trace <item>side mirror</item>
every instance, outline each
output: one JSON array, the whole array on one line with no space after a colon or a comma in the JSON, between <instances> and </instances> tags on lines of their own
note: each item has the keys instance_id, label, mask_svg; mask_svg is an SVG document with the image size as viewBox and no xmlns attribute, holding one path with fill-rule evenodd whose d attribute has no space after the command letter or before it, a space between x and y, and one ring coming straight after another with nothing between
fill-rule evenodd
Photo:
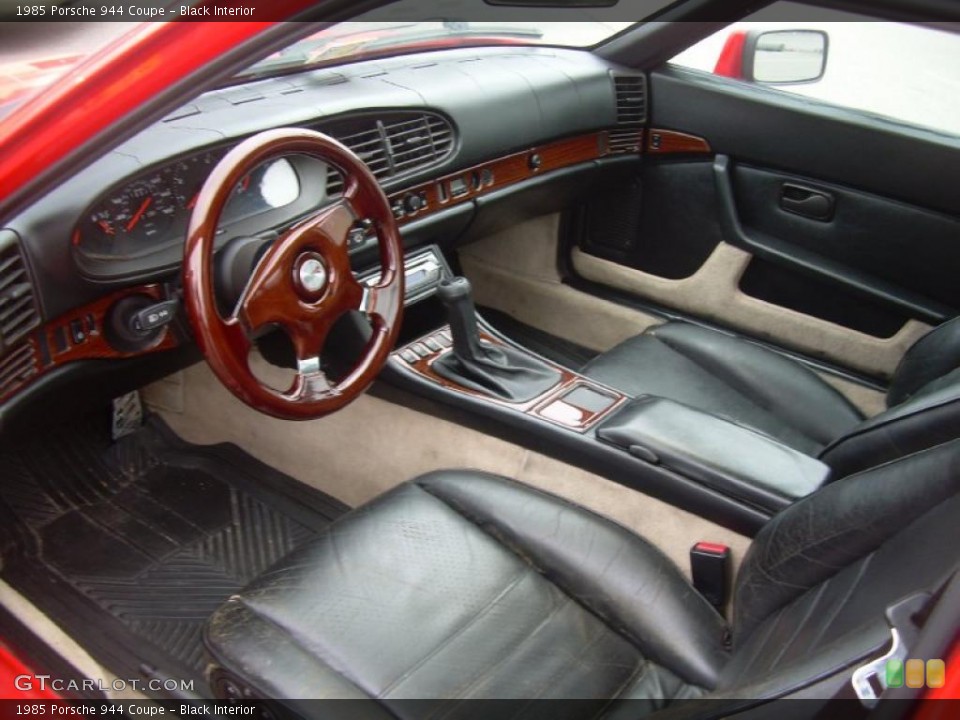
<instances>
[{"instance_id":1,"label":"side mirror","mask_svg":"<svg viewBox=\"0 0 960 720\"><path fill-rule=\"evenodd\" d=\"M795 84L816 82L822 78L826 68L829 40L827 33L817 30L803 30L737 31L729 36L714 70L715 74L751 82L766 84Z\"/></svg>"}]
</instances>

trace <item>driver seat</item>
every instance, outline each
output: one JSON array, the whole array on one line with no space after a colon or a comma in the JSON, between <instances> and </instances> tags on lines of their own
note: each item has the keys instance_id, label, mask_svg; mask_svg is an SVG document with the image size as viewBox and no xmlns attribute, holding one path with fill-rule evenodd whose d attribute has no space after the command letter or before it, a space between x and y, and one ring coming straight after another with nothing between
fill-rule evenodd
<instances>
[{"instance_id":1,"label":"driver seat","mask_svg":"<svg viewBox=\"0 0 960 720\"><path fill-rule=\"evenodd\" d=\"M379 719L428 715L424 705L405 703L407 699L433 699L442 717L467 715L478 708L461 700L485 698L562 698L583 701L550 705L551 717L591 717L628 710L632 718L684 698L768 698L814 684L828 698L848 684L852 665L880 652L890 639L884 609L908 595L941 587L954 572L960 538L960 441L953 441L835 482L779 513L759 532L744 560L737 581L732 624L727 623L656 548L630 531L581 507L507 479L475 471L439 471L418 478L343 516L315 541L294 552L219 609L208 623L204 640L215 662L210 678L218 697L280 698L300 716L348 714L353 705L303 702L320 698L366 699L366 715Z\"/></svg>"}]
</instances>

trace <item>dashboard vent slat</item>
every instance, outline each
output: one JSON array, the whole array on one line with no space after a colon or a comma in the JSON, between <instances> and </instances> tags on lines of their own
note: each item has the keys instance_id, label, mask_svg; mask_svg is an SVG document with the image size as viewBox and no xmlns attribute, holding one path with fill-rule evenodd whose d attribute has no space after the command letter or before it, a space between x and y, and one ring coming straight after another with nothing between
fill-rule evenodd
<instances>
[{"instance_id":1,"label":"dashboard vent slat","mask_svg":"<svg viewBox=\"0 0 960 720\"><path fill-rule=\"evenodd\" d=\"M327 197L332 199L338 197L342 194L344 182L342 176L337 172L331 169L327 177L326 190Z\"/></svg>"},{"instance_id":2,"label":"dashboard vent slat","mask_svg":"<svg viewBox=\"0 0 960 720\"><path fill-rule=\"evenodd\" d=\"M636 75L614 74L613 79L616 103L617 125L642 125L646 120L646 78L642 75Z\"/></svg>"},{"instance_id":3,"label":"dashboard vent slat","mask_svg":"<svg viewBox=\"0 0 960 720\"><path fill-rule=\"evenodd\" d=\"M40 321L39 310L25 260L16 235L11 232L0 231L0 355L38 325Z\"/></svg>"},{"instance_id":4,"label":"dashboard vent slat","mask_svg":"<svg viewBox=\"0 0 960 720\"><path fill-rule=\"evenodd\" d=\"M21 383L36 374L37 370L32 347L28 342L24 342L12 351L0 359L0 397L4 397Z\"/></svg>"},{"instance_id":5,"label":"dashboard vent slat","mask_svg":"<svg viewBox=\"0 0 960 720\"><path fill-rule=\"evenodd\" d=\"M440 164L453 152L455 141L453 127L444 117L430 112L408 111L394 111L352 119L348 119L322 126L321 130L330 134L349 147L369 166L372 173L381 182L430 168ZM343 191L343 180L338 173L330 172L327 182L327 197L335 197Z\"/></svg>"},{"instance_id":6,"label":"dashboard vent slat","mask_svg":"<svg viewBox=\"0 0 960 720\"><path fill-rule=\"evenodd\" d=\"M609 131L608 136L608 151L613 154L634 153L640 153L642 137L640 130L635 128L624 128Z\"/></svg>"}]
</instances>

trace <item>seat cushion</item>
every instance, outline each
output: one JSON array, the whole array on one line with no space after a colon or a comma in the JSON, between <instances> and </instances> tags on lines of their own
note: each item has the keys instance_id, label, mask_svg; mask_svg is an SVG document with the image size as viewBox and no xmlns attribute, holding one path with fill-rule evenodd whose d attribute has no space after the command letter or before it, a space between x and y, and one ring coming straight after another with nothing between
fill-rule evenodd
<instances>
[{"instance_id":1,"label":"seat cushion","mask_svg":"<svg viewBox=\"0 0 960 720\"><path fill-rule=\"evenodd\" d=\"M729 656L725 648L726 624L659 551L627 530L588 511L503 478L470 471L447 471L424 476L337 520L319 539L295 552L218 610L207 626L206 642L217 663L264 696L279 698L377 698L394 717L411 709L399 700L413 698L577 698L597 701L574 706L593 715L612 698L644 699L652 711L672 698L695 697L714 685Z\"/></svg>"},{"instance_id":2,"label":"seat cushion","mask_svg":"<svg viewBox=\"0 0 960 720\"><path fill-rule=\"evenodd\" d=\"M841 394L804 366L751 342L687 323L670 322L629 339L595 359L584 368L584 374L631 395L652 395L668 398L760 431L806 454L815 455L830 442L856 426L864 417Z\"/></svg>"}]
</instances>

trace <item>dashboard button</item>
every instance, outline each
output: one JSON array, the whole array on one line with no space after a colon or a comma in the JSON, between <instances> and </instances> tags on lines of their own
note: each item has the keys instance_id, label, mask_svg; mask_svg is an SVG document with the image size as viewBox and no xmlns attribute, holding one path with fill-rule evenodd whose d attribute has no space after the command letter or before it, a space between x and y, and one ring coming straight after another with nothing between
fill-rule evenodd
<instances>
[{"instance_id":1,"label":"dashboard button","mask_svg":"<svg viewBox=\"0 0 960 720\"><path fill-rule=\"evenodd\" d=\"M82 344L87 338L86 332L84 331L83 322L79 319L70 321L70 332L72 341L74 345Z\"/></svg>"},{"instance_id":2,"label":"dashboard button","mask_svg":"<svg viewBox=\"0 0 960 720\"><path fill-rule=\"evenodd\" d=\"M406 211L412 214L418 212L424 208L426 204L424 197L419 194L409 194L404 199L403 203Z\"/></svg>"},{"instance_id":3,"label":"dashboard button","mask_svg":"<svg viewBox=\"0 0 960 720\"><path fill-rule=\"evenodd\" d=\"M420 357L423 358L427 357L432 354L432 351L425 346L424 344L420 343L415 343L410 349L414 352Z\"/></svg>"}]
</instances>

